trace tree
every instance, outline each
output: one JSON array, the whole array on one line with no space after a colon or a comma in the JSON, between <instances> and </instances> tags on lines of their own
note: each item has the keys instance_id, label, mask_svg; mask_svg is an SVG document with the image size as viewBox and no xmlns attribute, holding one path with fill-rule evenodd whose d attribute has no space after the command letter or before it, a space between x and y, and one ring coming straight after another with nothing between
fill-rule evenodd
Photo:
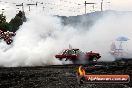
<instances>
[{"instance_id":1,"label":"tree","mask_svg":"<svg viewBox=\"0 0 132 88\"><path fill-rule=\"evenodd\" d=\"M0 14L0 30L5 31L6 31L10 30L10 26L9 23L6 22L6 16L5 16L2 14Z\"/></svg>"},{"instance_id":2,"label":"tree","mask_svg":"<svg viewBox=\"0 0 132 88\"><path fill-rule=\"evenodd\" d=\"M0 30L5 31L10 31L11 27L9 23L5 22L4 22L0 24Z\"/></svg>"},{"instance_id":3,"label":"tree","mask_svg":"<svg viewBox=\"0 0 132 88\"><path fill-rule=\"evenodd\" d=\"M19 29L20 25L24 24L22 23L26 21L25 13L21 11L20 10L18 14L16 14L15 18L11 19L12 20L8 23L11 25L11 31L14 32L15 32Z\"/></svg>"},{"instance_id":4,"label":"tree","mask_svg":"<svg viewBox=\"0 0 132 88\"><path fill-rule=\"evenodd\" d=\"M16 32L19 28L19 26L23 24L23 22L21 18L22 17L16 16L14 16L16 17L10 20L12 21L9 22L11 26L11 30L12 32Z\"/></svg>"},{"instance_id":5,"label":"tree","mask_svg":"<svg viewBox=\"0 0 132 88\"><path fill-rule=\"evenodd\" d=\"M5 16L2 14L0 14L0 24L3 23L7 22L6 21L6 16Z\"/></svg>"}]
</instances>

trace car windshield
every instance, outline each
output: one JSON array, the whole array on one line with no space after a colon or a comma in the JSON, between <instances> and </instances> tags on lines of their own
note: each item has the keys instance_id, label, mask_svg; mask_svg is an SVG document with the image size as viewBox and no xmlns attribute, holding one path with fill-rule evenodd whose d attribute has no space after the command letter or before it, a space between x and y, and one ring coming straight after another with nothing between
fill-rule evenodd
<instances>
[{"instance_id":1,"label":"car windshield","mask_svg":"<svg viewBox=\"0 0 132 88\"><path fill-rule=\"evenodd\" d=\"M76 50L76 54L83 54L85 53L79 50Z\"/></svg>"},{"instance_id":2,"label":"car windshield","mask_svg":"<svg viewBox=\"0 0 132 88\"><path fill-rule=\"evenodd\" d=\"M65 50L63 53L63 55L73 55L77 53L72 49L73 50Z\"/></svg>"},{"instance_id":3,"label":"car windshield","mask_svg":"<svg viewBox=\"0 0 132 88\"><path fill-rule=\"evenodd\" d=\"M64 50L59 54L68 55L75 55L83 53L83 52L78 49L66 49L68 50Z\"/></svg>"}]
</instances>

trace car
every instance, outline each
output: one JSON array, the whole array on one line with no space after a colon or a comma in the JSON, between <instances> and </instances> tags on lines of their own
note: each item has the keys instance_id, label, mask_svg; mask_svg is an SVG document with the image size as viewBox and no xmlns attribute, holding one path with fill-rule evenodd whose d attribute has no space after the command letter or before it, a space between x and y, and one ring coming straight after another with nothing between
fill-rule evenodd
<instances>
[{"instance_id":1,"label":"car","mask_svg":"<svg viewBox=\"0 0 132 88\"><path fill-rule=\"evenodd\" d=\"M69 60L73 62L80 61L80 60L84 60L89 62L93 61L92 62L96 61L100 58L101 58L100 54L99 53L91 52L93 51L87 52L85 53L78 49L64 49L62 52L54 56L58 59L61 60L65 59L65 61Z\"/></svg>"}]
</instances>

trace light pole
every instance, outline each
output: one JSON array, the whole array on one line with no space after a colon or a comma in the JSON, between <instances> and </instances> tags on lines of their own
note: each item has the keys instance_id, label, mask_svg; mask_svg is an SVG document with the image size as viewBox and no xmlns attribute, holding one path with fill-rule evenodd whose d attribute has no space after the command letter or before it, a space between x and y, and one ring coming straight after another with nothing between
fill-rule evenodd
<instances>
[{"instance_id":1,"label":"light pole","mask_svg":"<svg viewBox=\"0 0 132 88\"><path fill-rule=\"evenodd\" d=\"M93 5L97 3L88 3L85 1L84 5L85 3L85 15L86 13L86 5L88 4L92 4Z\"/></svg>"},{"instance_id":2,"label":"light pole","mask_svg":"<svg viewBox=\"0 0 132 88\"><path fill-rule=\"evenodd\" d=\"M103 0L101 2L101 11L103 11Z\"/></svg>"}]
</instances>

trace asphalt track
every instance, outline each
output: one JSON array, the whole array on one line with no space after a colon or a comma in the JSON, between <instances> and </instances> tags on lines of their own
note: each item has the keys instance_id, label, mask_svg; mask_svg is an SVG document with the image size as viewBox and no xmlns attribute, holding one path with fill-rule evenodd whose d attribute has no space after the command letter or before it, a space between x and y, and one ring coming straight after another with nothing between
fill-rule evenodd
<instances>
[{"instance_id":1,"label":"asphalt track","mask_svg":"<svg viewBox=\"0 0 132 88\"><path fill-rule=\"evenodd\" d=\"M31 67L0 67L0 88L132 88L132 81L128 82L130 83L118 84L113 84L115 83L107 84L101 83L97 84L91 83L93 84L88 84L88 83L80 85L77 83L76 72L78 68L79 65L54 65L52 66ZM132 66L131 64L119 65L118 65L114 63L101 63L97 64L85 65L84 66L86 70L87 74L126 74L130 75L130 76L132 80Z\"/></svg>"}]
</instances>

